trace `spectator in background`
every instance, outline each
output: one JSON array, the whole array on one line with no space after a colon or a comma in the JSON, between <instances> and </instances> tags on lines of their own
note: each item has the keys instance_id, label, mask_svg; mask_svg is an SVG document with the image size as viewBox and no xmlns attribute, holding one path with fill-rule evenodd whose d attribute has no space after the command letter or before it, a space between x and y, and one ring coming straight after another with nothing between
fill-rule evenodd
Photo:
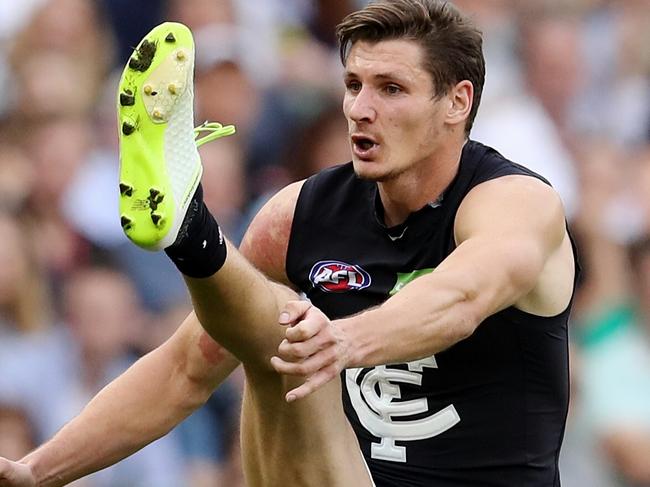
<instances>
[{"instance_id":1,"label":"spectator in background","mask_svg":"<svg viewBox=\"0 0 650 487\"><path fill-rule=\"evenodd\" d=\"M31 177L25 215L40 237L34 240L37 257L55 283L87 257L87 245L72 228L61 211L61 203L69 185L86 160L94 142L92 128L88 114L92 112L111 61L112 43L94 2L86 0L45 0L27 21L23 30L14 37L8 51L9 66L13 69L15 95L11 101L13 110L4 122L5 129L12 141L20 143L29 162L30 172L38 177Z\"/></svg>"},{"instance_id":2,"label":"spectator in background","mask_svg":"<svg viewBox=\"0 0 650 487\"><path fill-rule=\"evenodd\" d=\"M64 277L85 259L88 249L86 242L76 233L62 213L62 200L77 171L85 162L88 156L92 141L91 127L87 118L77 116L63 117L37 121L25 136L23 142L32 165L38 177L34 179L27 212L32 227L38 236L34 241L37 257L55 283Z\"/></svg>"},{"instance_id":3,"label":"spectator in background","mask_svg":"<svg viewBox=\"0 0 650 487\"><path fill-rule=\"evenodd\" d=\"M114 67L122 66L132 53L133 47L149 30L162 21L167 0L142 0L138 1L128 0L98 0L101 7L100 13L104 14L115 39L115 52Z\"/></svg>"},{"instance_id":4,"label":"spectator in background","mask_svg":"<svg viewBox=\"0 0 650 487\"><path fill-rule=\"evenodd\" d=\"M86 113L91 109L112 60L112 43L94 2L86 0L47 0L34 14L26 26L14 39L9 55L9 63L16 75L16 86L18 90L16 113L23 116L35 117L73 111L78 114Z\"/></svg>"},{"instance_id":5,"label":"spectator in background","mask_svg":"<svg viewBox=\"0 0 650 487\"><path fill-rule=\"evenodd\" d=\"M650 120L650 57L648 47L650 43L650 6L646 0L593 2L594 6L586 15L583 55L589 70L588 86L576 121L582 126L623 147L637 147L650 139L648 131Z\"/></svg>"},{"instance_id":6,"label":"spectator in background","mask_svg":"<svg viewBox=\"0 0 650 487\"><path fill-rule=\"evenodd\" d=\"M46 282L35 259L30 238L14 216L0 211L0 382L0 449L4 449L12 454L24 447L22 443L12 446L13 441L18 442L22 429L22 420L18 418L19 398L24 397L24 389L31 380L32 388L38 383L37 376L28 375L31 355L28 351L34 342L38 342L51 331L51 308L46 289ZM13 366L18 363L22 364L23 372Z\"/></svg>"},{"instance_id":7,"label":"spectator in background","mask_svg":"<svg viewBox=\"0 0 650 487\"><path fill-rule=\"evenodd\" d=\"M206 144L199 149L204 166L204 170L202 178L204 190L204 200L209 209L222 224L223 230L234 242L239 243L245 229L242 215L247 196L247 184L243 149L240 143L240 139L231 137L222 140L223 144Z\"/></svg>"},{"instance_id":8,"label":"spectator in background","mask_svg":"<svg viewBox=\"0 0 650 487\"><path fill-rule=\"evenodd\" d=\"M279 66L280 40L281 32L285 25L281 12L287 8L288 0L249 0L245 2L230 0L169 0L166 19L183 23L192 29L197 44L196 61L197 70L207 66L215 65L219 61L226 59L235 60L239 63L252 83L259 89L263 89L276 82L280 71Z\"/></svg>"},{"instance_id":9,"label":"spectator in background","mask_svg":"<svg viewBox=\"0 0 650 487\"><path fill-rule=\"evenodd\" d=\"M0 456L12 459L19 459L28 453L36 447L35 435L32 424L25 410L12 404L0 402Z\"/></svg>"},{"instance_id":10,"label":"spectator in background","mask_svg":"<svg viewBox=\"0 0 650 487\"><path fill-rule=\"evenodd\" d=\"M84 125L88 125L89 129L86 136L90 137L87 151L80 155L80 162L61 189L61 210L66 221L70 223L75 231L99 251L108 251L127 242L120 227L114 216L114 209L119 203L115 188L118 183L119 159L115 126L116 111L115 106L115 92L118 81L117 76L112 76L104 81L100 96L96 101L91 115L83 120Z\"/></svg>"},{"instance_id":11,"label":"spectator in background","mask_svg":"<svg viewBox=\"0 0 650 487\"><path fill-rule=\"evenodd\" d=\"M79 114L87 112L94 101L96 88L93 84L95 80L88 76L88 70L71 56L64 55L54 50L47 51L35 51L26 56L15 69L17 92L14 100L15 108L15 117L22 122L26 120L38 120L44 117L56 116L64 112Z\"/></svg>"},{"instance_id":12,"label":"spectator in background","mask_svg":"<svg viewBox=\"0 0 650 487\"><path fill-rule=\"evenodd\" d=\"M562 198L567 216L571 220L577 210L578 188L573 157L567 143L563 115L556 106L570 108L583 76L579 50L580 39L578 18L557 13L553 8L531 9L530 2L514 8L506 2L490 2L495 9L481 8L483 27L489 33L485 36L487 54L496 61L492 69L488 58L488 69L482 106L473 131L473 137L493 146L506 157L516 161L543 175L551 182ZM519 62L520 72L511 70L512 61ZM471 0L461 0L463 4L474 5L481 2ZM509 24L518 26L516 30L502 29Z\"/></svg>"},{"instance_id":13,"label":"spectator in background","mask_svg":"<svg viewBox=\"0 0 650 487\"><path fill-rule=\"evenodd\" d=\"M528 88L540 103L560 134L573 134L576 128L571 125L571 113L575 106L575 100L585 85L585 63L582 56L582 19L579 12L558 10L557 7L528 10L519 13L520 31L518 37L520 56L524 71L524 80Z\"/></svg>"},{"instance_id":14,"label":"spectator in background","mask_svg":"<svg viewBox=\"0 0 650 487\"><path fill-rule=\"evenodd\" d=\"M336 27L345 16L357 9L354 0L316 0L313 2L315 11L308 25L308 26L315 39L325 44L332 49L336 49L337 45L336 38L334 34Z\"/></svg>"},{"instance_id":15,"label":"spectator in background","mask_svg":"<svg viewBox=\"0 0 650 487\"><path fill-rule=\"evenodd\" d=\"M10 354L18 342L28 335L45 330L50 324L50 307L44 280L38 271L39 267L35 261L32 251L31 240L15 218L5 213L0 213L0 280L0 365L5 357Z\"/></svg>"},{"instance_id":16,"label":"spectator in background","mask_svg":"<svg viewBox=\"0 0 650 487\"><path fill-rule=\"evenodd\" d=\"M235 124L241 135L245 139L252 129L257 116L260 94L257 89L236 58L227 57L217 60L213 60L211 64L199 65L195 77L195 88L197 104L196 117L200 120L212 120L216 119L225 120ZM208 45L203 45L203 53L208 49ZM201 52L197 47L197 53Z\"/></svg>"},{"instance_id":17,"label":"spectator in background","mask_svg":"<svg viewBox=\"0 0 650 487\"><path fill-rule=\"evenodd\" d=\"M0 140L0 210L8 212L17 213L24 207L26 201L31 193L35 177L35 172L25 151L15 142L7 142Z\"/></svg>"},{"instance_id":18,"label":"spectator in background","mask_svg":"<svg viewBox=\"0 0 650 487\"><path fill-rule=\"evenodd\" d=\"M307 120L296 134L295 143L289 146L284 159L289 167L292 181L304 179L322 170L337 164L343 164L351 159L350 147L347 141L347 123L341 112L338 101L328 100L321 109L314 114L312 118Z\"/></svg>"},{"instance_id":19,"label":"spectator in background","mask_svg":"<svg viewBox=\"0 0 650 487\"><path fill-rule=\"evenodd\" d=\"M14 388L20 391L13 394L14 400L19 400L35 419L38 442L53 434L75 415L102 387L132 364L135 358L131 351L132 345L139 342L146 318L130 281L123 275L113 270L98 268L82 268L66 279L62 300L63 324L52 330L47 339L35 342L21 354L5 365L4 371L10 375L5 381L16 381ZM83 485L90 487L107 487L119 485L134 487L177 487L184 484L184 473L181 452L174 437L167 437L144 449L124 463L91 476Z\"/></svg>"},{"instance_id":20,"label":"spectator in background","mask_svg":"<svg viewBox=\"0 0 650 487\"><path fill-rule=\"evenodd\" d=\"M259 95L257 86L251 77L251 73L247 68L247 59L252 55L246 52L247 37L254 34L247 32L239 20L235 3L228 0L191 0L187 1L173 0L169 4L169 18L187 25L194 33L196 45L195 78L196 114L198 121L209 120L225 120L236 125L239 133L246 137L249 133L256 118Z\"/></svg>"},{"instance_id":21,"label":"spectator in background","mask_svg":"<svg viewBox=\"0 0 650 487\"><path fill-rule=\"evenodd\" d=\"M611 223L611 210L622 192L628 192L632 186L627 179L622 153L611 146L592 144L592 152L585 156L585 163L581 164L583 186L581 210L575 223L581 245L585 271L585 280L577 300L574 332L580 361L577 378L579 391L575 414L578 423L574 431L586 444L593 444L599 466L610 466L608 486L633 486L650 484L650 470L647 459L650 454L650 336L645 325L647 318L645 312L649 279L647 238L632 246L633 266L628 265L625 233Z\"/></svg>"}]
</instances>

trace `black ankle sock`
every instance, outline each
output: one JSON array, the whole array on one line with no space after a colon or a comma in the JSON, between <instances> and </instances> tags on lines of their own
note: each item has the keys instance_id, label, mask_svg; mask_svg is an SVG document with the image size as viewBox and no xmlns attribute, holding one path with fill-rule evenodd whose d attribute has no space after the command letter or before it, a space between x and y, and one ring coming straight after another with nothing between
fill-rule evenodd
<instances>
[{"instance_id":1,"label":"black ankle sock","mask_svg":"<svg viewBox=\"0 0 650 487\"><path fill-rule=\"evenodd\" d=\"M203 278L211 276L222 267L226 259L226 242L216 221L203 202L203 187L199 184L188 209L176 240L171 246L165 249L166 253L182 274L194 278Z\"/></svg>"}]
</instances>

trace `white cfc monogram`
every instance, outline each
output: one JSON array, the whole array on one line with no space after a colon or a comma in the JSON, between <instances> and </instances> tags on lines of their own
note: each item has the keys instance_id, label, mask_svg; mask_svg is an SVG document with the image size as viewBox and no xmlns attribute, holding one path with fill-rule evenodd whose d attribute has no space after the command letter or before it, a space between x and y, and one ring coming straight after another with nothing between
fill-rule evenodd
<instances>
[{"instance_id":1,"label":"white cfc monogram","mask_svg":"<svg viewBox=\"0 0 650 487\"><path fill-rule=\"evenodd\" d=\"M406 462L407 458L406 446L397 446L395 441L410 441L431 438L448 430L459 422L460 418L453 404L420 419L395 421L394 418L411 416L428 412L428 403L425 397L404 401L394 401L401 399L400 383L421 386L424 367L437 368L436 358L432 356L428 358L408 363L408 370L379 366L369 369L358 368L346 370L346 383L351 402L363 426L373 435L380 438L380 443L371 443L371 458L397 462ZM363 370L369 370L358 384L357 382Z\"/></svg>"}]
</instances>

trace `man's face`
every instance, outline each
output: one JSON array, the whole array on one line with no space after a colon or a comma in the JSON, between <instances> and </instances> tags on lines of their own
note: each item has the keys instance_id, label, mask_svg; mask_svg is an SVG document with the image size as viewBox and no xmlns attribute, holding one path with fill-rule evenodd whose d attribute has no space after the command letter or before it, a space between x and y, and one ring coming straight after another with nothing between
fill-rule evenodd
<instances>
[{"instance_id":1,"label":"man's face","mask_svg":"<svg viewBox=\"0 0 650 487\"><path fill-rule=\"evenodd\" d=\"M348 122L354 169L359 177L379 181L388 181L410 170L418 171L425 164L430 164L445 132L445 114L450 102L447 96L435 98L432 77L423 67L421 46L411 40L388 40L375 43L357 41L351 48L346 62L345 79L346 89L343 104L343 110Z\"/></svg>"}]
</instances>

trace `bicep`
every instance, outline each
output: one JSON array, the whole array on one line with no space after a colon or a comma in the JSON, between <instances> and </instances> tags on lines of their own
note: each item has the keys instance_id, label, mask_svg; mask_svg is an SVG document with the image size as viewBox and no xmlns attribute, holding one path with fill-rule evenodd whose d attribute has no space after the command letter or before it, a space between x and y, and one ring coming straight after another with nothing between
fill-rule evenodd
<instances>
[{"instance_id":1,"label":"bicep","mask_svg":"<svg viewBox=\"0 0 650 487\"><path fill-rule=\"evenodd\" d=\"M548 260L561 245L565 235L565 224L562 204L554 190L537 179L526 176L509 176L481 184L471 191L460 206L455 223L455 235L457 247L437 270L461 273L469 289L468 294L476 297L477 313L483 318L513 304L534 288Z\"/></svg>"}]
</instances>

